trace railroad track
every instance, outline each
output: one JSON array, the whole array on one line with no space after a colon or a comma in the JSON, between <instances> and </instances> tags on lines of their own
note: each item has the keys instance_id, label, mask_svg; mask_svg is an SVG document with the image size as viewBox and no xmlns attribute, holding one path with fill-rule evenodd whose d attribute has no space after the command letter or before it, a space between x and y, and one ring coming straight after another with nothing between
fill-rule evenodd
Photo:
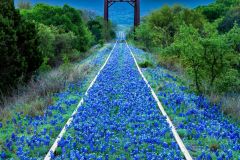
<instances>
[{"instance_id":1,"label":"railroad track","mask_svg":"<svg viewBox=\"0 0 240 160\"><path fill-rule=\"evenodd\" d=\"M44 160L48 160L52 159L58 147L62 147L67 152L55 156L63 158L68 155L69 155L72 150L74 156L79 156L73 152L75 152L74 147L82 147L81 149L83 153L77 153L82 156L87 156L91 153L97 152L102 153L106 156L106 153L110 152L111 154L109 159L113 159L114 155L119 155L126 147L126 142L130 142L130 147L140 148L139 152L134 149L132 150L135 152L144 154L144 146L153 146L151 149L157 152L171 153L173 157L190 160L192 159L188 151L176 130L172 122L165 111L155 93L144 76L130 48L125 39L124 33L120 32L114 46L107 59L91 83L84 96L79 103L76 109L63 128L53 144ZM173 143L172 148L165 142L163 131L166 134L173 135L169 138ZM65 141L69 141L65 147L64 145ZM157 135L158 131L163 134L163 135ZM169 149L165 151L164 147L169 147ZM185 156L177 155L181 152ZM101 147L101 152L96 149ZM104 151L102 144L106 146ZM116 144L112 142L116 139ZM144 135L148 138L143 139ZM76 136L83 138L81 139L77 138ZM84 145L85 147L88 151L84 150ZM152 151L148 148L148 152ZM131 141L133 137L134 142ZM91 139L88 137L94 137ZM72 145L76 143L76 146ZM134 154L130 156L135 156Z\"/></svg>"}]
</instances>

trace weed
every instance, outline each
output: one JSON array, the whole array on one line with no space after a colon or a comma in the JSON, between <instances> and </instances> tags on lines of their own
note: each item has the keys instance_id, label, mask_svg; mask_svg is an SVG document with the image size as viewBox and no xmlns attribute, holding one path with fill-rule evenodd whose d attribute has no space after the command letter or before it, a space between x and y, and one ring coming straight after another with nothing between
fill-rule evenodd
<instances>
[{"instance_id":1,"label":"weed","mask_svg":"<svg viewBox=\"0 0 240 160\"><path fill-rule=\"evenodd\" d=\"M217 143L212 143L212 145L211 143L209 147L212 152L216 152L220 147L221 146Z\"/></svg>"},{"instance_id":2,"label":"weed","mask_svg":"<svg viewBox=\"0 0 240 160\"><path fill-rule=\"evenodd\" d=\"M153 67L153 64L149 61L145 60L147 61L145 61L141 63L139 63L139 66L142 68L146 68Z\"/></svg>"},{"instance_id":3,"label":"weed","mask_svg":"<svg viewBox=\"0 0 240 160\"><path fill-rule=\"evenodd\" d=\"M233 118L239 120L240 120L240 96L239 94L229 95L231 94L227 95L226 95L222 97L222 103L223 103L222 107L223 113L229 115Z\"/></svg>"}]
</instances>

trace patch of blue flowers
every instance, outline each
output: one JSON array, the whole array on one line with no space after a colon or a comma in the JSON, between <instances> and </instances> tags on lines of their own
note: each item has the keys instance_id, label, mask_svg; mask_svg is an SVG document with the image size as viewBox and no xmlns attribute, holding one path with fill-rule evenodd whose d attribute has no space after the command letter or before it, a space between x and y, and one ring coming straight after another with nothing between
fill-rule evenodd
<instances>
[{"instance_id":1,"label":"patch of blue flowers","mask_svg":"<svg viewBox=\"0 0 240 160\"><path fill-rule=\"evenodd\" d=\"M203 96L199 96L191 92L189 88L184 85L177 77L177 76L165 69L159 66L155 68L142 69L147 78L151 85L151 86L155 86L159 98L167 112L170 116L173 121L181 137L189 150L191 155L197 159L205 159L209 160L214 159L220 160L227 159L235 159L240 160L240 129L238 125L231 121L221 113L220 106L215 105L211 105L209 101L205 98ZM147 54L141 50L131 47L138 61L141 61L146 58ZM154 58L151 59L154 61Z\"/></svg>"},{"instance_id":2,"label":"patch of blue flowers","mask_svg":"<svg viewBox=\"0 0 240 160\"><path fill-rule=\"evenodd\" d=\"M128 49L125 43L117 45L107 64L90 90L88 96L85 97L85 101L73 118L73 123L69 126L65 135L58 144L58 148L53 157L56 159L98 159L96 160L119 159L172 159L179 160L184 158L173 136L164 116L162 116L153 97L152 96L150 90L145 83L137 69Z\"/></svg>"},{"instance_id":3,"label":"patch of blue flowers","mask_svg":"<svg viewBox=\"0 0 240 160\"><path fill-rule=\"evenodd\" d=\"M90 73L81 81L75 84L70 84L66 86L66 90L53 96L59 100L53 105L48 107L44 114L44 115L35 117L25 116L21 113L17 113L16 117L9 121L5 124L0 123L0 159L15 159L30 160L41 159L45 156L64 125L69 118L76 107L79 101L84 94L89 84L98 71L105 61L110 52L110 48L105 48L96 53L92 55L81 63L89 63L89 66L92 68ZM113 44L110 45L113 46Z\"/></svg>"}]
</instances>

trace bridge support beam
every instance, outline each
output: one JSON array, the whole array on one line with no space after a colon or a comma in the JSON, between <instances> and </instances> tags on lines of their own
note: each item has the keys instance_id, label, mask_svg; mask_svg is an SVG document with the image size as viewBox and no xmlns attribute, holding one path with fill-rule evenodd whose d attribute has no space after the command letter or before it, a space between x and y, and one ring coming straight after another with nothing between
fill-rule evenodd
<instances>
[{"instance_id":1,"label":"bridge support beam","mask_svg":"<svg viewBox=\"0 0 240 160\"><path fill-rule=\"evenodd\" d=\"M109 20L109 7L108 0L104 0L104 20L107 21Z\"/></svg>"},{"instance_id":2,"label":"bridge support beam","mask_svg":"<svg viewBox=\"0 0 240 160\"><path fill-rule=\"evenodd\" d=\"M134 27L137 27L140 23L140 0L104 0L104 20L107 21L109 20L109 9L114 3L119 2L126 2L130 4L132 7L133 5L134 11Z\"/></svg>"},{"instance_id":3,"label":"bridge support beam","mask_svg":"<svg viewBox=\"0 0 240 160\"><path fill-rule=\"evenodd\" d=\"M134 11L134 25L136 28L139 24L140 26L140 0L135 0Z\"/></svg>"}]
</instances>

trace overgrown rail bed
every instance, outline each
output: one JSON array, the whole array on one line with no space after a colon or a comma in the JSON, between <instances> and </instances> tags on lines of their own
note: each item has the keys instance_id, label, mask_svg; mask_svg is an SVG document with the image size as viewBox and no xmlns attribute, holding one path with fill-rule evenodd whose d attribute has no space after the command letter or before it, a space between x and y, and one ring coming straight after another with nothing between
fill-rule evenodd
<instances>
[{"instance_id":1,"label":"overgrown rail bed","mask_svg":"<svg viewBox=\"0 0 240 160\"><path fill-rule=\"evenodd\" d=\"M165 117L161 115L156 103L153 98L149 89L139 73L129 52L125 43L119 43L115 49L107 64L90 90L88 96L84 97L84 104L79 108L77 113L73 118L73 122L68 128L52 158L55 159L79 159L83 158L92 159L185 159L180 149L173 136ZM240 141L240 129L238 125L230 121L220 113L218 106L211 106L207 99L196 95L187 88L184 81L179 79L175 74L156 65L153 58L137 48L130 47L140 64L148 60L150 65L143 66L142 71L154 89L176 127L179 134L190 153L195 159L239 159ZM110 51L106 49L89 58L90 65L97 66L86 78L85 80L79 83L69 85L65 92L60 93L55 96L56 102L54 105L48 107L43 116L32 117L23 115L19 113L12 120L0 125L0 153L1 159L42 159L50 148L57 136L77 105L78 102L96 73L104 62Z\"/></svg>"},{"instance_id":2,"label":"overgrown rail bed","mask_svg":"<svg viewBox=\"0 0 240 160\"><path fill-rule=\"evenodd\" d=\"M93 54L88 58L83 61L79 64L78 69L82 67L88 66L88 74L84 76L82 80L78 82L67 85L65 91L59 93L52 96L54 103L53 105L49 106L42 116L30 116L32 115L25 116L24 113L15 113L15 116L7 121L0 124L0 159L43 159L52 144L61 130L63 126L69 118L76 107L78 102L84 94L91 81L98 71L106 59L113 45L108 45L97 52Z\"/></svg>"},{"instance_id":3,"label":"overgrown rail bed","mask_svg":"<svg viewBox=\"0 0 240 160\"><path fill-rule=\"evenodd\" d=\"M127 47L126 43L119 43L116 47L106 66L102 71L94 85L89 91L88 95L85 99L85 103L79 108L78 112L73 118L73 122L68 128L67 132L59 143L59 147L55 153L55 159L65 159L69 157L73 159L79 159L83 158L90 159L170 159L183 159L183 156L173 136L164 116L162 116L152 95L150 90L138 71L134 61Z\"/></svg>"},{"instance_id":4,"label":"overgrown rail bed","mask_svg":"<svg viewBox=\"0 0 240 160\"><path fill-rule=\"evenodd\" d=\"M152 55L134 47L131 48L139 64L145 63L147 60L152 66L147 68L142 68L143 73L154 89L168 114L172 120L179 134L190 153L193 158L200 159L240 159L240 125L221 113L220 105L212 105L208 99L204 97L196 95L191 89L187 87L188 82L178 75L157 65L155 58L151 56Z\"/></svg>"}]
</instances>

